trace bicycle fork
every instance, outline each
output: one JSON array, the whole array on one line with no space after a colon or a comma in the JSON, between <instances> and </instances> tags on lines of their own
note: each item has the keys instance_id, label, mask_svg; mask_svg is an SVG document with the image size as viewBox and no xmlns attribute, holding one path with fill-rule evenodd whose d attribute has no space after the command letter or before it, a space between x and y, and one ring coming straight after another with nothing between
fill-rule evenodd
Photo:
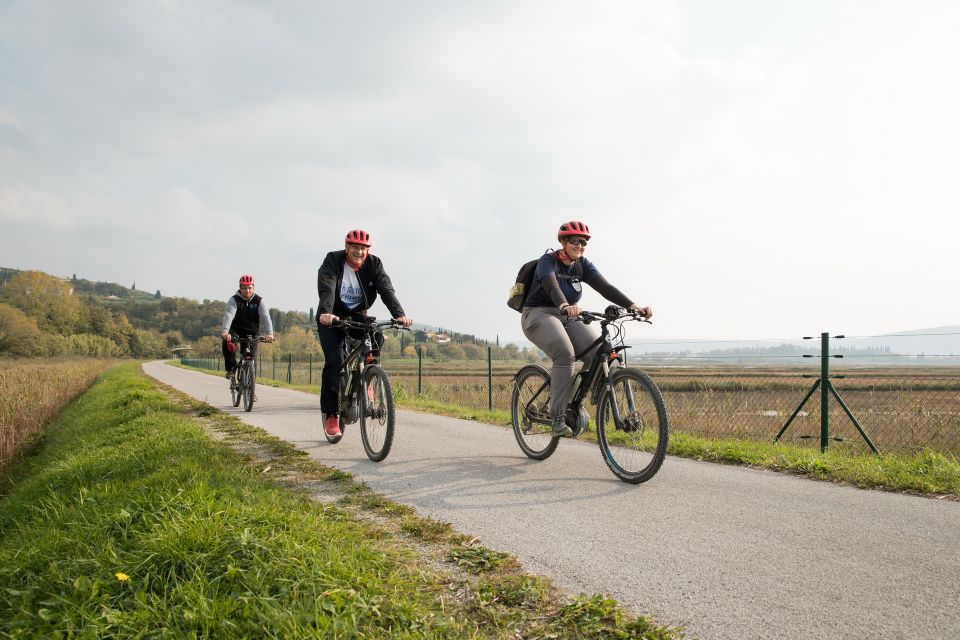
<instances>
[{"instance_id":1,"label":"bicycle fork","mask_svg":"<svg viewBox=\"0 0 960 640\"><path fill-rule=\"evenodd\" d=\"M615 428L619 430L623 429L624 421L616 395L612 379L611 369L608 362L604 361L602 365L605 382L610 398L610 405L613 416ZM629 383L625 385L625 394L627 403L628 415L633 415L637 410L633 387Z\"/></svg>"}]
</instances>

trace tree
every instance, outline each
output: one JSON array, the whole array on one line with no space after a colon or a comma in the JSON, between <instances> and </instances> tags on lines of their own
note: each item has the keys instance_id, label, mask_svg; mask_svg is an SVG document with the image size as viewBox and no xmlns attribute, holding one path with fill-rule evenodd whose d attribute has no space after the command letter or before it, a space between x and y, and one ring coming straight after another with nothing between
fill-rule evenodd
<instances>
[{"instance_id":1,"label":"tree","mask_svg":"<svg viewBox=\"0 0 960 640\"><path fill-rule=\"evenodd\" d=\"M207 335L201 337L197 340L193 351L196 356L205 357L210 357L218 355L221 353L221 338L213 336Z\"/></svg>"},{"instance_id":2,"label":"tree","mask_svg":"<svg viewBox=\"0 0 960 640\"><path fill-rule=\"evenodd\" d=\"M156 299L160 299L162 298L160 290L157 290L154 296Z\"/></svg>"},{"instance_id":3,"label":"tree","mask_svg":"<svg viewBox=\"0 0 960 640\"><path fill-rule=\"evenodd\" d=\"M40 355L45 351L42 339L43 335L37 326L35 321L18 309L7 304L0 303L0 355L6 355L19 357Z\"/></svg>"},{"instance_id":4,"label":"tree","mask_svg":"<svg viewBox=\"0 0 960 640\"><path fill-rule=\"evenodd\" d=\"M277 352L284 354L303 355L313 354L316 355L322 353L320 342L315 332L312 332L302 327L294 327L285 333L278 336L275 343Z\"/></svg>"},{"instance_id":5,"label":"tree","mask_svg":"<svg viewBox=\"0 0 960 640\"><path fill-rule=\"evenodd\" d=\"M39 328L52 330L65 335L73 333L77 330L81 314L81 302L72 293L70 283L39 271L25 271L17 274L9 281L4 290L6 302L20 309L27 315L35 319Z\"/></svg>"}]
</instances>

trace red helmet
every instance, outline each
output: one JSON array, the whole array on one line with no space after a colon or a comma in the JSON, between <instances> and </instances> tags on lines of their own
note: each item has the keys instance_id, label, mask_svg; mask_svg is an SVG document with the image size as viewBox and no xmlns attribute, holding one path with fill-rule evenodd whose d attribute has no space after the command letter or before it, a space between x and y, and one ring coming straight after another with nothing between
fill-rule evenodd
<instances>
[{"instance_id":1,"label":"red helmet","mask_svg":"<svg viewBox=\"0 0 960 640\"><path fill-rule=\"evenodd\" d=\"M559 229L558 234L558 240L561 240L566 237L575 236L580 236L589 239L590 235L589 227L585 223L578 221L571 221L562 224Z\"/></svg>"},{"instance_id":2,"label":"red helmet","mask_svg":"<svg viewBox=\"0 0 960 640\"><path fill-rule=\"evenodd\" d=\"M371 247L370 234L365 231L359 229L355 229L348 232L344 241L347 243L355 244L367 247Z\"/></svg>"},{"instance_id":3,"label":"red helmet","mask_svg":"<svg viewBox=\"0 0 960 640\"><path fill-rule=\"evenodd\" d=\"M240 277L239 283L241 286L246 285L254 285L254 279L252 275L246 274Z\"/></svg>"}]
</instances>

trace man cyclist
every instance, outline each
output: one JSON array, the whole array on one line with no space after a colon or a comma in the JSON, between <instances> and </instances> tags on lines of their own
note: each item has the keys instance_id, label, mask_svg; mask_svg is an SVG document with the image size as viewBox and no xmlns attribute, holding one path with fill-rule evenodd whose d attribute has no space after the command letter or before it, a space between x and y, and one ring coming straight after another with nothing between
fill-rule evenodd
<instances>
[{"instance_id":1,"label":"man cyclist","mask_svg":"<svg viewBox=\"0 0 960 640\"><path fill-rule=\"evenodd\" d=\"M253 276L246 274L240 277L238 291L228 299L221 324L222 350L227 378L234 384L237 365L236 352L237 345L232 340L232 334L242 337L259 335L262 326L267 343L274 340L272 323L266 306L259 295L255 293L255 284ZM255 339L250 345L255 357L258 343Z\"/></svg>"},{"instance_id":2,"label":"man cyclist","mask_svg":"<svg viewBox=\"0 0 960 640\"><path fill-rule=\"evenodd\" d=\"M334 439L341 435L338 418L339 372L342 365L342 347L345 337L343 330L330 326L341 318L362 319L379 294L392 316L408 328L414 320L406 316L379 258L369 253L372 238L366 231L355 229L346 233L344 250L329 252L318 270L317 284L319 299L316 317L319 337L325 361L322 373L320 398L326 435ZM384 338L378 332L374 354L378 354Z\"/></svg>"},{"instance_id":3,"label":"man cyclist","mask_svg":"<svg viewBox=\"0 0 960 640\"><path fill-rule=\"evenodd\" d=\"M579 221L571 221L561 224L557 237L561 245L560 249L544 254L537 263L530 292L524 303L521 324L525 336L552 359L550 407L553 437L568 437L573 435L572 429L565 424L564 416L569 393L574 376L575 354L588 347L601 335L598 327L574 320L583 310L577 305L582 295L581 281L587 283L609 301L622 307L628 308L647 318L652 317L652 308L637 305L604 278L593 264L583 256L590 236L589 226ZM593 349L581 357L587 363L593 355Z\"/></svg>"}]
</instances>

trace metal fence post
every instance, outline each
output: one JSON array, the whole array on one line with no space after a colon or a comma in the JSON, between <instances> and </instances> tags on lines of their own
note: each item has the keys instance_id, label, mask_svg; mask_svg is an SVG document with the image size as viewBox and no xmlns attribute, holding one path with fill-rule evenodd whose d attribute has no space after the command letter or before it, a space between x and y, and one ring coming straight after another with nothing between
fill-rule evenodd
<instances>
[{"instance_id":1,"label":"metal fence post","mask_svg":"<svg viewBox=\"0 0 960 640\"><path fill-rule=\"evenodd\" d=\"M288 361L287 382L288 384L292 384L292 353L288 355Z\"/></svg>"},{"instance_id":2,"label":"metal fence post","mask_svg":"<svg viewBox=\"0 0 960 640\"><path fill-rule=\"evenodd\" d=\"M312 386L312 370L313 366L312 359L312 353L309 354L308 375L308 384Z\"/></svg>"},{"instance_id":3,"label":"metal fence post","mask_svg":"<svg viewBox=\"0 0 960 640\"><path fill-rule=\"evenodd\" d=\"M272 353L272 379L276 381L276 364L277 360L276 353Z\"/></svg>"},{"instance_id":4,"label":"metal fence post","mask_svg":"<svg viewBox=\"0 0 960 640\"><path fill-rule=\"evenodd\" d=\"M829 333L821 332L821 420L820 443L821 452L826 452L829 444L829 396L827 392L829 381Z\"/></svg>"},{"instance_id":5,"label":"metal fence post","mask_svg":"<svg viewBox=\"0 0 960 640\"><path fill-rule=\"evenodd\" d=\"M488 373L487 377L488 387L488 410L492 411L493 407L493 400L492 377L492 347L488 346Z\"/></svg>"},{"instance_id":6,"label":"metal fence post","mask_svg":"<svg viewBox=\"0 0 960 640\"><path fill-rule=\"evenodd\" d=\"M422 395L422 351L421 347L417 347L418 361L418 395Z\"/></svg>"}]
</instances>

